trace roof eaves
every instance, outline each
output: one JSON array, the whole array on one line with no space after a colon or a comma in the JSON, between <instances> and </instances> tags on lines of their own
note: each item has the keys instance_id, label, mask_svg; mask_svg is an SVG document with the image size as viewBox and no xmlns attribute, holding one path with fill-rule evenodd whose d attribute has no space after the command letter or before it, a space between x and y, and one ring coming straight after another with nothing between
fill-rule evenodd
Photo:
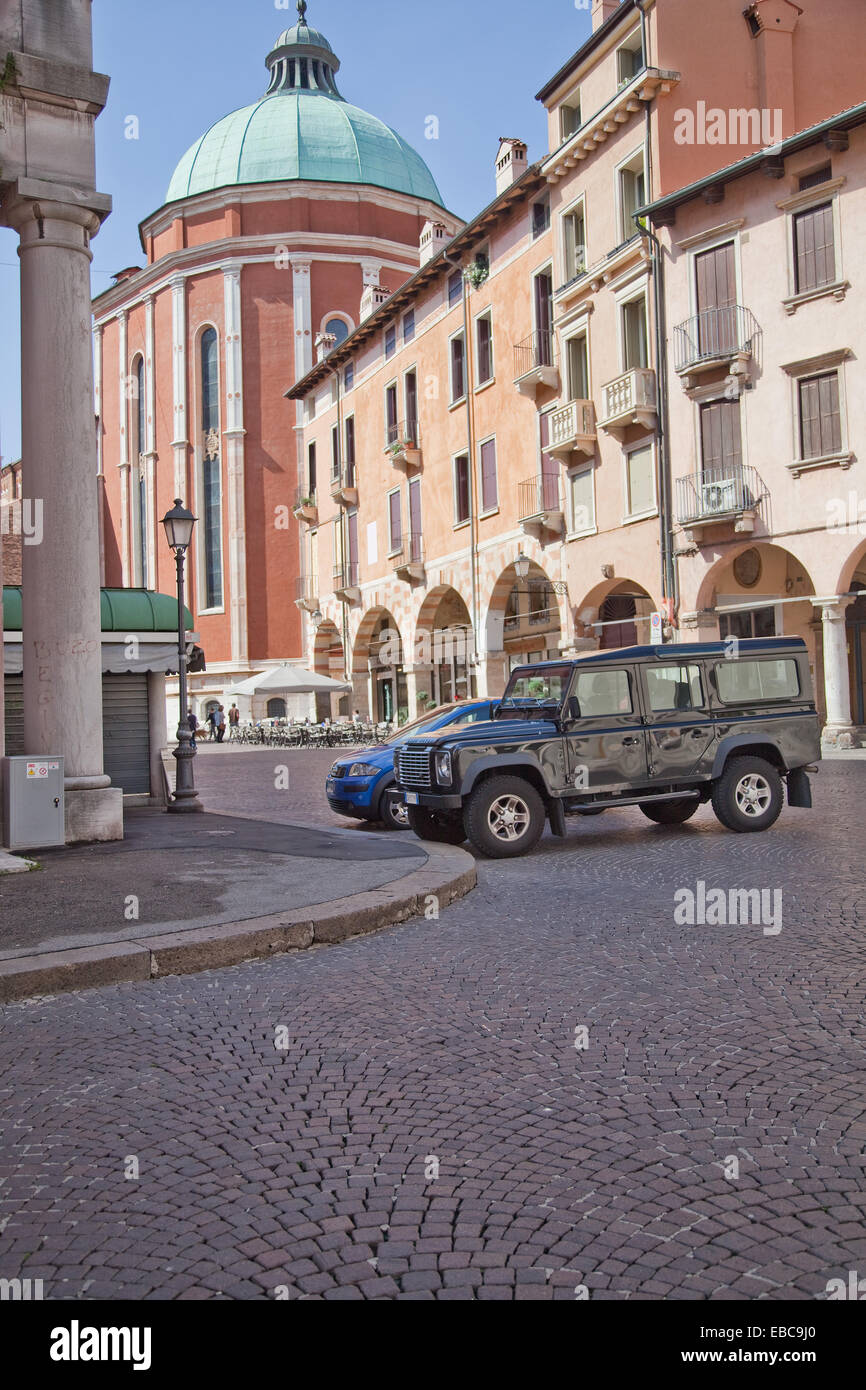
<instances>
[{"instance_id":1,"label":"roof eaves","mask_svg":"<svg viewBox=\"0 0 866 1390\"><path fill-rule=\"evenodd\" d=\"M518 192L525 194L543 181L540 160L527 168L523 175L505 190L454 236L439 253L423 266L335 348L283 394L286 399L295 400L302 399L321 380L333 373L335 368L349 359L360 346L376 333L383 324L392 317L404 301L410 301L419 289L435 278L449 262L448 258L467 244L473 242L488 224L496 220L496 215L506 211Z\"/></svg>"},{"instance_id":2,"label":"roof eaves","mask_svg":"<svg viewBox=\"0 0 866 1390\"><path fill-rule=\"evenodd\" d=\"M586 41L544 86L536 95L535 99L544 102L557 88L613 31L627 14L631 14L637 7L637 0L622 0L619 7L600 28L593 33Z\"/></svg>"}]
</instances>

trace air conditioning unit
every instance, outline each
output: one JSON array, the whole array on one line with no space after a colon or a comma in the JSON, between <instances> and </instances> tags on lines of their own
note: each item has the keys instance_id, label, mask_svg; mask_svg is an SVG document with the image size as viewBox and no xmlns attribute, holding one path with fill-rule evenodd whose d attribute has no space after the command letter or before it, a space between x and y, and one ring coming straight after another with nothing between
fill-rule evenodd
<instances>
[{"instance_id":1,"label":"air conditioning unit","mask_svg":"<svg viewBox=\"0 0 866 1390\"><path fill-rule=\"evenodd\" d=\"M735 478L701 485L701 492L702 514L724 514L736 510L739 504L739 484Z\"/></svg>"}]
</instances>

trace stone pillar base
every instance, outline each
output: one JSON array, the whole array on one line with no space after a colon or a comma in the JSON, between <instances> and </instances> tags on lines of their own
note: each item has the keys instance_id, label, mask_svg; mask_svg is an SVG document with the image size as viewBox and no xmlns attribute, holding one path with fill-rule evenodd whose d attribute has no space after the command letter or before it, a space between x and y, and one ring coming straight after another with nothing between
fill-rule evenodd
<instances>
[{"instance_id":1,"label":"stone pillar base","mask_svg":"<svg viewBox=\"0 0 866 1390\"><path fill-rule=\"evenodd\" d=\"M848 750L860 748L863 744L863 731L852 725L828 725L824 727L821 737L821 743L823 748L838 750Z\"/></svg>"},{"instance_id":2,"label":"stone pillar base","mask_svg":"<svg viewBox=\"0 0 866 1390\"><path fill-rule=\"evenodd\" d=\"M67 844L122 840L124 836L123 819L123 794L120 788L108 787L88 790L70 789L65 792L65 836Z\"/></svg>"}]
</instances>

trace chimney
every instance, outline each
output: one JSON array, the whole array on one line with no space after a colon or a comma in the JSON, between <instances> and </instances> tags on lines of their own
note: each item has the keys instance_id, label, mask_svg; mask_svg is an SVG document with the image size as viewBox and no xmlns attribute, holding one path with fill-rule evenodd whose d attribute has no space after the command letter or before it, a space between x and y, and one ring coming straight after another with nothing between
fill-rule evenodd
<instances>
[{"instance_id":1,"label":"chimney","mask_svg":"<svg viewBox=\"0 0 866 1390\"><path fill-rule=\"evenodd\" d=\"M450 239L445 225L439 222L428 221L424 225L420 239L419 250L421 267L428 262L441 251Z\"/></svg>"},{"instance_id":2,"label":"chimney","mask_svg":"<svg viewBox=\"0 0 866 1390\"><path fill-rule=\"evenodd\" d=\"M527 147L519 138L501 137L495 165L496 173L496 191L498 196L514 183L527 171Z\"/></svg>"},{"instance_id":3,"label":"chimney","mask_svg":"<svg viewBox=\"0 0 866 1390\"><path fill-rule=\"evenodd\" d=\"M619 7L620 0L593 0L591 17L593 34L597 31L611 16Z\"/></svg>"},{"instance_id":4,"label":"chimney","mask_svg":"<svg viewBox=\"0 0 866 1390\"><path fill-rule=\"evenodd\" d=\"M380 285L368 284L364 289L361 300L360 309L360 317L361 323L372 315L390 296L390 291Z\"/></svg>"},{"instance_id":5,"label":"chimney","mask_svg":"<svg viewBox=\"0 0 866 1390\"><path fill-rule=\"evenodd\" d=\"M321 362L330 352L336 344L336 335L322 332L316 336L315 343L317 362Z\"/></svg>"},{"instance_id":6,"label":"chimney","mask_svg":"<svg viewBox=\"0 0 866 1390\"><path fill-rule=\"evenodd\" d=\"M796 130L793 34L803 10L791 0L755 0L744 12L756 46L760 109L768 114L763 118L769 129L775 130L780 123L782 128L776 138L788 136ZM780 122L774 114L781 111Z\"/></svg>"}]
</instances>

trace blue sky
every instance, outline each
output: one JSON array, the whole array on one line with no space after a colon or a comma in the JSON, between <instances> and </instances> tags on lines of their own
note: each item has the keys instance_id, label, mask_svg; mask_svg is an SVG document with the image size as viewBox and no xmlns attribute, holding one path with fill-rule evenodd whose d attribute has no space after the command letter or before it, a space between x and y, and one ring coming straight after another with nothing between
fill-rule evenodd
<instances>
[{"instance_id":1,"label":"blue sky","mask_svg":"<svg viewBox=\"0 0 866 1390\"><path fill-rule=\"evenodd\" d=\"M493 162L500 134L526 139L533 160L546 149L546 116L533 95L588 35L591 21L583 0L430 0L309 0L308 22L325 33L343 64L337 81L345 98L368 110L399 131L426 158L448 207L465 218L480 210L494 195ZM109 103L96 124L98 187L114 198L114 211L94 242L93 293L107 289L114 271L144 262L137 233L140 220L161 205L172 171L183 153L213 121L265 93L265 58L278 34L298 19L293 0L109 0L93 0L95 68L112 76ZM0 228L0 453L7 462L20 454L17 236ZM433 114L439 119L439 139L425 139L425 121ZM139 139L125 138L129 116L138 118Z\"/></svg>"}]
</instances>

